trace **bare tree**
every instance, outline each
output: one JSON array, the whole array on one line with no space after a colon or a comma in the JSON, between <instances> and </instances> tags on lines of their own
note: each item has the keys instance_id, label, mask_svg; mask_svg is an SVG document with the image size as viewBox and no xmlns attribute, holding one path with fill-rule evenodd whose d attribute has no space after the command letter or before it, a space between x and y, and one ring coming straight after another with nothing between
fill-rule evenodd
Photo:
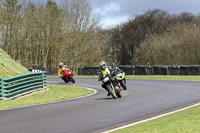
<instances>
[{"instance_id":1,"label":"bare tree","mask_svg":"<svg viewBox=\"0 0 200 133\"><path fill-rule=\"evenodd\" d=\"M109 49L107 43L109 43L110 38L109 35L99 28L99 24L101 20L100 16L94 13L92 8L89 3L85 0L65 0L62 7L58 7L56 3L52 0L48 0L46 4L39 4L35 5L31 2L27 3L25 0L23 4L19 4L17 0L5 0L0 3L0 18L1 47L10 55L16 60L20 60L23 65L27 67L32 67L33 64L39 64L43 65L47 68L57 68L60 61L64 62L74 69L75 73L77 73L78 68L88 65L97 65L100 59L106 59L109 55Z\"/></svg>"}]
</instances>

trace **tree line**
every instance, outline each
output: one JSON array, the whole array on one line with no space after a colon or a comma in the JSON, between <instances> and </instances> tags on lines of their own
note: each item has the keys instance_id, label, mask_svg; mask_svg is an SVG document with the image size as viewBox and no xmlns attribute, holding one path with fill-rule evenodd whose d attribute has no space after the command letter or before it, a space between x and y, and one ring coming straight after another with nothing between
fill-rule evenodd
<instances>
[{"instance_id":1,"label":"tree line","mask_svg":"<svg viewBox=\"0 0 200 133\"><path fill-rule=\"evenodd\" d=\"M31 2L26 3L26 2L21 3L17 0L4 0L0 2L0 47L10 55L13 59L18 60L25 66L30 69L34 64L38 64L42 65L46 68L57 68L60 61L61 61L73 68L76 73L78 68L87 65L96 65L96 60L105 60L109 55L104 53L108 49L106 44L109 40L109 36L104 33L105 31L100 30L99 25L101 18L98 14L94 13L93 9L87 1L83 0L63 0L62 6L58 6L57 3L52 0L48 0L45 4L38 4L36 5Z\"/></svg>"},{"instance_id":2,"label":"tree line","mask_svg":"<svg viewBox=\"0 0 200 133\"><path fill-rule=\"evenodd\" d=\"M114 59L117 64L126 65L195 65L200 64L200 40L199 36L200 28L200 19L199 15L194 15L190 13L184 12L177 14L170 14L167 12L159 9L156 9L145 12L144 14L133 16L129 19L129 21L109 30L113 42L109 46L113 48L112 54L115 55Z\"/></svg>"},{"instance_id":3,"label":"tree line","mask_svg":"<svg viewBox=\"0 0 200 133\"><path fill-rule=\"evenodd\" d=\"M76 74L79 67L90 66L97 66L100 60L105 60L109 64L113 62L119 65L173 65L200 64L200 40L199 36L200 30L200 16L185 12L178 14L169 14L168 12L158 9L151 10L139 15L131 16L128 21L110 29L100 29L101 16L95 13L89 2L86 0L63 0L62 5L58 6L56 2L52 0L47 0L46 4L34 4L31 2L26 2L21 3L17 0L2 0L0 3L0 47L9 54L12 58L21 62L25 67L30 68L35 64L43 65L46 69L54 69L58 67L59 62L63 62L67 65L73 68Z\"/></svg>"}]
</instances>

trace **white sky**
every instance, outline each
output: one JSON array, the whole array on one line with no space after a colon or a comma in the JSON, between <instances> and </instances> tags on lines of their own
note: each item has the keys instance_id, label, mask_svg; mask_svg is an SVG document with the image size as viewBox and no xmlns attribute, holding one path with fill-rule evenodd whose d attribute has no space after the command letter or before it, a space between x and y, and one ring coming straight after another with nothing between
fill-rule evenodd
<instances>
[{"instance_id":1,"label":"white sky","mask_svg":"<svg viewBox=\"0 0 200 133\"><path fill-rule=\"evenodd\" d=\"M144 13L146 11L154 9L161 9L171 14L177 14L183 12L189 12L196 15L200 12L200 0L88 0L93 8L95 12L100 13L102 16L103 21L102 19L103 28L107 28L115 26L123 22L127 21L130 16L132 16ZM37 1L44 2L47 0L31 0L35 2ZM60 4L62 0L53 0Z\"/></svg>"}]
</instances>

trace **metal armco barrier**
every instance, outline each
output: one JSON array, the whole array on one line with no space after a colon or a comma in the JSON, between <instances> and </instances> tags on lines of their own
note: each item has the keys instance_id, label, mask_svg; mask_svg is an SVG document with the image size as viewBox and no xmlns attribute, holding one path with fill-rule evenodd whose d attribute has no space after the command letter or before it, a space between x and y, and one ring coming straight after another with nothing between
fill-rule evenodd
<instances>
[{"instance_id":1,"label":"metal armco barrier","mask_svg":"<svg viewBox=\"0 0 200 133\"><path fill-rule=\"evenodd\" d=\"M40 72L36 73L30 73L13 77L7 78L0 78L0 100L6 100L13 99L20 96L31 93L32 92L47 88L46 87L46 72Z\"/></svg>"}]
</instances>

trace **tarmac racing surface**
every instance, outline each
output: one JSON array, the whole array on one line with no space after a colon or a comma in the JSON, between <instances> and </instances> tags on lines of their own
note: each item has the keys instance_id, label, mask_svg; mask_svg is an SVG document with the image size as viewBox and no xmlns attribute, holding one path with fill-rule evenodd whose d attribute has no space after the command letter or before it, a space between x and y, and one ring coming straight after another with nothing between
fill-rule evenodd
<instances>
[{"instance_id":1,"label":"tarmac racing surface","mask_svg":"<svg viewBox=\"0 0 200 133\"><path fill-rule=\"evenodd\" d=\"M98 133L109 130L135 122L139 121L182 108L198 103L200 100L200 82L184 81L172 81L150 80L134 80L128 79L127 84L128 90L122 92L122 98L114 99L110 96L108 97L106 91L101 86L101 82L99 82L94 78L75 78L76 82L76 86L92 88L97 90L97 94L87 97L47 104L33 106L0 111L0 132L3 133ZM57 77L47 77L47 83L50 84L72 86L72 84L67 84Z\"/></svg>"}]
</instances>

